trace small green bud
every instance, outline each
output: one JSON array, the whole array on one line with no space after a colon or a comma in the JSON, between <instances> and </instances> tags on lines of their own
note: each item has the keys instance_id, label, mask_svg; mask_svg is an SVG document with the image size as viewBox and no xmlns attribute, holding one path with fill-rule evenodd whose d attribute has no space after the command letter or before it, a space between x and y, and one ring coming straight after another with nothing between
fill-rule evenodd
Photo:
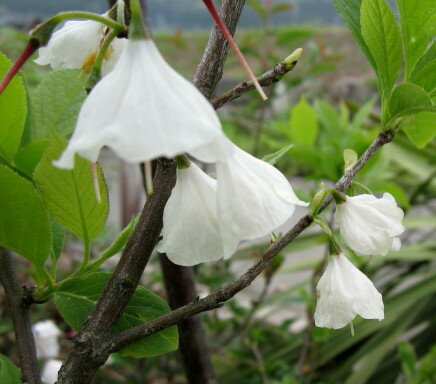
<instances>
[{"instance_id":1,"label":"small green bud","mask_svg":"<svg viewBox=\"0 0 436 384\"><path fill-rule=\"evenodd\" d=\"M344 165L344 171L346 172L352 168L356 163L358 160L358 156L356 152L354 150L350 149L346 149L343 151Z\"/></svg>"},{"instance_id":2,"label":"small green bud","mask_svg":"<svg viewBox=\"0 0 436 384\"><path fill-rule=\"evenodd\" d=\"M285 64L287 68L288 69L292 69L292 67L294 67L297 61L301 58L303 52L303 48L299 48L294 51L287 57L285 59L283 62L283 64Z\"/></svg>"}]
</instances>

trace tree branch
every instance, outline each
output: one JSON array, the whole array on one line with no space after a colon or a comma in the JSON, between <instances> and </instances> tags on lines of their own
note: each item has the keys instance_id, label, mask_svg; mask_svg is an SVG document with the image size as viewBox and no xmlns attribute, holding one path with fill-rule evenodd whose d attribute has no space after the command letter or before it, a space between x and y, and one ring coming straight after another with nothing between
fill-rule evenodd
<instances>
[{"instance_id":1,"label":"tree branch","mask_svg":"<svg viewBox=\"0 0 436 384\"><path fill-rule=\"evenodd\" d=\"M160 159L158 164L154 182L154 192L148 197L138 222L124 249L120 260L115 270L92 312L88 317L84 325L75 338L74 345L68 358L64 364L59 374L58 384L88 383L97 369L105 362L109 355L109 344L113 327L120 317L136 288L162 229L162 219L164 208L176 181L175 164L173 160Z\"/></svg>"},{"instance_id":2,"label":"tree branch","mask_svg":"<svg viewBox=\"0 0 436 384\"><path fill-rule=\"evenodd\" d=\"M312 224L313 220L308 214L301 218L295 226L286 233L276 242L270 245L258 262L253 266L237 280L211 293L203 299L195 300L184 306L165 315L130 329L121 332L115 335L110 351L114 352L128 345L145 337L158 332L172 325L174 325L194 315L220 307L239 292L251 284L256 277L263 272L273 258L307 228ZM344 191L349 188L352 180L358 172L372 157L381 147L393 140L394 135L392 130L384 133L379 134L370 146L353 167L353 168L346 172L335 185L335 190ZM322 206L322 210L326 208L332 200L330 196Z\"/></svg>"},{"instance_id":3,"label":"tree branch","mask_svg":"<svg viewBox=\"0 0 436 384\"><path fill-rule=\"evenodd\" d=\"M183 363L188 383L193 384L214 384L216 381L210 358L210 354L207 342L206 333L202 323L201 318L197 315L183 321L178 324L179 336L179 350L182 356ZM197 297L197 293L193 269L190 267L185 267L177 265L171 262L165 254L160 254L160 261L162 268L165 285L170 306L172 310L179 308L193 300Z\"/></svg>"},{"instance_id":4,"label":"tree branch","mask_svg":"<svg viewBox=\"0 0 436 384\"><path fill-rule=\"evenodd\" d=\"M213 99L212 99L211 103L215 109L218 109L228 102L237 98L250 91L255 89L254 83L250 81L248 82L242 82L232 89ZM257 78L260 85L264 87L268 86L281 80L282 76L283 76L293 69L297 63L296 61L289 65L284 63L276 64L273 68Z\"/></svg>"},{"instance_id":5,"label":"tree branch","mask_svg":"<svg viewBox=\"0 0 436 384\"><path fill-rule=\"evenodd\" d=\"M12 257L9 251L0 246L0 280L5 292L12 319L14 325L15 337L19 356L22 375L22 381L31 384L40 384L41 380L39 371L35 343L29 313L29 307L32 302L31 298L31 294L25 291L23 296L23 291L16 280L14 274Z\"/></svg>"},{"instance_id":6,"label":"tree branch","mask_svg":"<svg viewBox=\"0 0 436 384\"><path fill-rule=\"evenodd\" d=\"M211 31L209 39L202 58L192 81L203 94L209 99L215 88L222 76L224 64L227 58L228 48L228 44L218 27L214 25ZM220 16L233 36L243 8L245 4L246 0L223 0L220 9Z\"/></svg>"}]
</instances>

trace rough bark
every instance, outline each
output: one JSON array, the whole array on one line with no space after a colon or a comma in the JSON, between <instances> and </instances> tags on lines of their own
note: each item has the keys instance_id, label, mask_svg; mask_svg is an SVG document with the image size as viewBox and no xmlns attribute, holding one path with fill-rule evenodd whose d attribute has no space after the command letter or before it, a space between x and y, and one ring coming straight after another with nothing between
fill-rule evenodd
<instances>
[{"instance_id":1,"label":"rough bark","mask_svg":"<svg viewBox=\"0 0 436 384\"><path fill-rule=\"evenodd\" d=\"M201 321L200 315L197 315L178 323L179 339L179 350L181 354L185 373L189 384L213 384L216 382L214 372L212 367L205 329ZM160 257L165 285L171 309L174 310L183 306L196 299L197 295L194 274L192 268L180 266L173 263L169 260L165 254L161 254Z\"/></svg>"},{"instance_id":2,"label":"rough bark","mask_svg":"<svg viewBox=\"0 0 436 384\"><path fill-rule=\"evenodd\" d=\"M14 271L12 266L13 262L10 252L0 246L0 280L5 292L14 327L16 342L22 375L22 381L31 384L40 384L41 380L39 371L34 338L29 313L29 307L32 302L30 292L22 289L16 280Z\"/></svg>"}]
</instances>

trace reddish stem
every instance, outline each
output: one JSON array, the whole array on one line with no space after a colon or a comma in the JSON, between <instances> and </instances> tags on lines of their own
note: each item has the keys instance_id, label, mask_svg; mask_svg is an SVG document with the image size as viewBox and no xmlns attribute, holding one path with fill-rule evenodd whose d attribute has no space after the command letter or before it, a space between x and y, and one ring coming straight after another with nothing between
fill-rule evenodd
<instances>
[{"instance_id":1,"label":"reddish stem","mask_svg":"<svg viewBox=\"0 0 436 384\"><path fill-rule=\"evenodd\" d=\"M9 70L2 80L0 84L0 96L11 81L32 54L36 51L38 47L35 43L29 42L24 49L18 58Z\"/></svg>"},{"instance_id":2,"label":"reddish stem","mask_svg":"<svg viewBox=\"0 0 436 384\"><path fill-rule=\"evenodd\" d=\"M253 83L263 100L268 99L261 87L243 55L227 27L224 23L216 10L212 0L202 0L208 9L213 18L215 22L234 51L248 75L250 79Z\"/></svg>"}]
</instances>

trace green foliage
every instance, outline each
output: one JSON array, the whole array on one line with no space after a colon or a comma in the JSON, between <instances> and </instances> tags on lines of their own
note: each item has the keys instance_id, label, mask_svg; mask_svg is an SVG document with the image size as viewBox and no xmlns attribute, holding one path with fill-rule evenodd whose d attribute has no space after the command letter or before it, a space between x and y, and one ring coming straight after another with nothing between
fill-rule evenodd
<instances>
[{"instance_id":1,"label":"green foliage","mask_svg":"<svg viewBox=\"0 0 436 384\"><path fill-rule=\"evenodd\" d=\"M52 237L49 220L48 216L44 208L43 202L31 183L10 169L4 166L0 166L0 244L9 249L16 252L30 261L39 266L43 265L50 252L52 244Z\"/></svg>"},{"instance_id":2,"label":"green foliage","mask_svg":"<svg viewBox=\"0 0 436 384\"><path fill-rule=\"evenodd\" d=\"M430 41L436 34L436 3L432 0L396 0L401 22L401 29L405 55L405 77L406 81L410 76L416 64L426 50Z\"/></svg>"},{"instance_id":3,"label":"green foliage","mask_svg":"<svg viewBox=\"0 0 436 384\"><path fill-rule=\"evenodd\" d=\"M14 160L15 165L18 169L31 178L33 177L34 170L40 161L43 154L47 149L49 145L49 140L42 140L40 141L35 141L25 146L20 148Z\"/></svg>"},{"instance_id":4,"label":"green foliage","mask_svg":"<svg viewBox=\"0 0 436 384\"><path fill-rule=\"evenodd\" d=\"M38 87L30 92L30 114L29 121L25 136L25 142L52 138L55 134L59 136L64 137L72 132L76 122L78 113L86 95L83 85L79 78L79 72L75 70L55 70L47 75L38 86Z\"/></svg>"},{"instance_id":5,"label":"green foliage","mask_svg":"<svg viewBox=\"0 0 436 384\"><path fill-rule=\"evenodd\" d=\"M27 108L26 93L21 76L16 75L0 98L0 157L8 161L12 161L18 149L23 131L26 118ZM0 52L0 80L6 74L11 65L11 61L6 56Z\"/></svg>"},{"instance_id":6,"label":"green foliage","mask_svg":"<svg viewBox=\"0 0 436 384\"><path fill-rule=\"evenodd\" d=\"M436 43L434 40L430 45L430 46L414 67L413 71L410 76L410 81L422 87L426 91L427 91L432 98L434 98L436 91L436 76L433 74L436 73Z\"/></svg>"},{"instance_id":7,"label":"green foliage","mask_svg":"<svg viewBox=\"0 0 436 384\"><path fill-rule=\"evenodd\" d=\"M20 378L21 376L20 369L13 364L6 356L0 354L0 383L5 384L21 384L21 380Z\"/></svg>"},{"instance_id":8,"label":"green foliage","mask_svg":"<svg viewBox=\"0 0 436 384\"><path fill-rule=\"evenodd\" d=\"M35 172L35 179L46 207L54 219L78 236L89 241L95 239L104 227L108 213L108 198L106 185L100 167L98 171L99 185L101 201L98 201L94 187L91 163L76 155L75 166L73 170L65 170L54 167L51 162L59 158L65 146L65 141L57 137L52 140Z\"/></svg>"},{"instance_id":9,"label":"green foliage","mask_svg":"<svg viewBox=\"0 0 436 384\"><path fill-rule=\"evenodd\" d=\"M318 131L317 115L313 108L308 104L303 97L291 110L290 120L291 136L295 143L304 144L308 146L312 146L316 139Z\"/></svg>"},{"instance_id":10,"label":"green foliage","mask_svg":"<svg viewBox=\"0 0 436 384\"><path fill-rule=\"evenodd\" d=\"M420 111L428 109L433 105L430 97L426 91L414 84L408 83L404 83L395 87L390 100L390 113L393 119L404 116L412 115Z\"/></svg>"},{"instance_id":11,"label":"green foliage","mask_svg":"<svg viewBox=\"0 0 436 384\"><path fill-rule=\"evenodd\" d=\"M423 148L427 145L432 141L436 134L436 117L434 112L420 112L415 115L410 119L404 122L402 127L411 141L415 144L417 148Z\"/></svg>"},{"instance_id":12,"label":"green foliage","mask_svg":"<svg viewBox=\"0 0 436 384\"><path fill-rule=\"evenodd\" d=\"M360 19L362 36L376 64L375 70L379 78L381 92L383 103L388 103L391 91L398 77L402 61L401 38L397 23L392 11L384 0L362 0ZM388 111L384 111L385 116Z\"/></svg>"},{"instance_id":13,"label":"green foliage","mask_svg":"<svg viewBox=\"0 0 436 384\"><path fill-rule=\"evenodd\" d=\"M59 311L67 322L75 329L80 329L87 316L91 311L108 281L110 277L109 273L98 272L96 273L90 273L83 276L67 280L59 286L55 294L55 304ZM129 302L124 312L115 327L115 333L138 325L165 314L169 312L170 310L166 302L155 294L143 287L139 286ZM144 357L150 357L169 352L178 348L178 337L177 328L173 326L153 335L147 337L122 349L120 353L125 356Z\"/></svg>"}]
</instances>

